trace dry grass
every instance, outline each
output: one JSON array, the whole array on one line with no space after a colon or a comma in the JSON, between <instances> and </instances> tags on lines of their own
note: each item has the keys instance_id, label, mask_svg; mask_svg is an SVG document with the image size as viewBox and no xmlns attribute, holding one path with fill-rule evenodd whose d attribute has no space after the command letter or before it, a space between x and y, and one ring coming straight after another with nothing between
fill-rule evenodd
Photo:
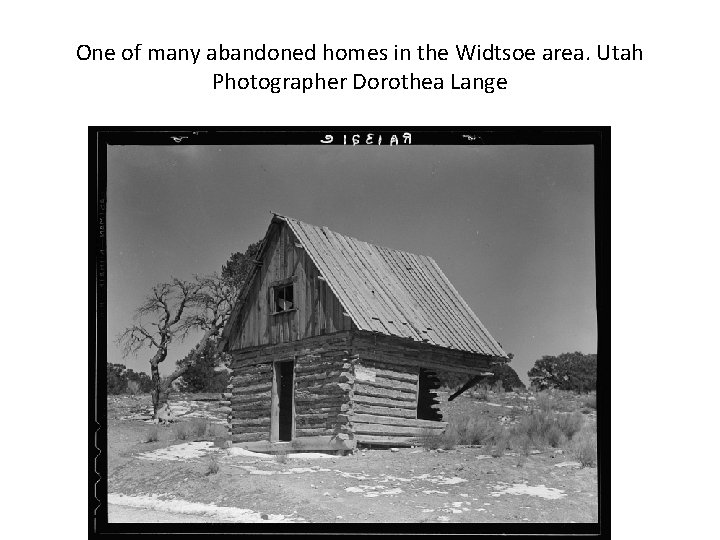
<instances>
[{"instance_id":1,"label":"dry grass","mask_svg":"<svg viewBox=\"0 0 720 540\"><path fill-rule=\"evenodd\" d=\"M206 473L206 477L212 474L216 474L219 472L220 468L219 461L218 461L216 456L212 455L208 463L208 469Z\"/></svg>"},{"instance_id":2,"label":"dry grass","mask_svg":"<svg viewBox=\"0 0 720 540\"><path fill-rule=\"evenodd\" d=\"M555 416L555 422L567 439L571 439L583 426L585 421L581 413L577 412L569 414L560 414Z\"/></svg>"},{"instance_id":3,"label":"dry grass","mask_svg":"<svg viewBox=\"0 0 720 540\"><path fill-rule=\"evenodd\" d=\"M583 467L591 467L595 465L597 461L597 434L590 429L582 429L576 436L572 442L570 453Z\"/></svg>"},{"instance_id":4,"label":"dry grass","mask_svg":"<svg viewBox=\"0 0 720 540\"><path fill-rule=\"evenodd\" d=\"M173 430L175 434L175 438L178 440L186 440L190 437L190 433L189 424L185 422L174 424Z\"/></svg>"},{"instance_id":5,"label":"dry grass","mask_svg":"<svg viewBox=\"0 0 720 540\"><path fill-rule=\"evenodd\" d=\"M286 463L288 458L286 452L284 451L279 451L275 456L275 461L282 464Z\"/></svg>"},{"instance_id":6,"label":"dry grass","mask_svg":"<svg viewBox=\"0 0 720 540\"><path fill-rule=\"evenodd\" d=\"M593 392L589 394L585 398L582 403L583 407L591 409L597 410L597 408L596 393Z\"/></svg>"},{"instance_id":7,"label":"dry grass","mask_svg":"<svg viewBox=\"0 0 720 540\"><path fill-rule=\"evenodd\" d=\"M194 418L190 421L189 428L189 432L191 437L195 439L199 439L204 438L208 430L209 423L207 419L203 418Z\"/></svg>"},{"instance_id":8,"label":"dry grass","mask_svg":"<svg viewBox=\"0 0 720 540\"><path fill-rule=\"evenodd\" d=\"M159 431L157 426L153 425L153 426L149 428L146 434L144 441L145 443L156 442L159 440Z\"/></svg>"}]
</instances>

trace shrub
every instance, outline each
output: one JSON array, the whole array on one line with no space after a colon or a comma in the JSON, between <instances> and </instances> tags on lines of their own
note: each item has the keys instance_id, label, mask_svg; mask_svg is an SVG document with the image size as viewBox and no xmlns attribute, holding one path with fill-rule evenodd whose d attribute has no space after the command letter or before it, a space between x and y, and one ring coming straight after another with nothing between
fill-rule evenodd
<instances>
[{"instance_id":1,"label":"shrub","mask_svg":"<svg viewBox=\"0 0 720 540\"><path fill-rule=\"evenodd\" d=\"M553 409L553 399L550 392L546 391L541 391L536 396L536 400L535 405L537 409L546 414L550 414Z\"/></svg>"},{"instance_id":2,"label":"shrub","mask_svg":"<svg viewBox=\"0 0 720 540\"><path fill-rule=\"evenodd\" d=\"M589 393L584 399L582 403L585 408L597 409L596 398L596 394L594 393Z\"/></svg>"},{"instance_id":3,"label":"shrub","mask_svg":"<svg viewBox=\"0 0 720 540\"><path fill-rule=\"evenodd\" d=\"M449 427L443 432L438 434L437 430L432 430L428 428L424 429L419 439L419 443L425 450L450 449L454 448L459 438L456 431L453 427Z\"/></svg>"},{"instance_id":4,"label":"shrub","mask_svg":"<svg viewBox=\"0 0 720 540\"><path fill-rule=\"evenodd\" d=\"M144 441L145 443L156 442L159 440L159 431L157 426L152 426L148 431L147 433Z\"/></svg>"},{"instance_id":5,"label":"shrub","mask_svg":"<svg viewBox=\"0 0 720 540\"><path fill-rule=\"evenodd\" d=\"M476 388L474 393L474 397L480 401L488 401L489 397L489 390L487 385L483 384Z\"/></svg>"},{"instance_id":6,"label":"shrub","mask_svg":"<svg viewBox=\"0 0 720 540\"><path fill-rule=\"evenodd\" d=\"M494 383L492 387L494 393L504 393L504 390L503 381L499 379L494 382Z\"/></svg>"},{"instance_id":7,"label":"shrub","mask_svg":"<svg viewBox=\"0 0 720 540\"><path fill-rule=\"evenodd\" d=\"M181 440L187 440L190 435L190 426L185 422L175 424L173 429L175 434L176 439Z\"/></svg>"},{"instance_id":8,"label":"shrub","mask_svg":"<svg viewBox=\"0 0 720 540\"><path fill-rule=\"evenodd\" d=\"M589 430L582 430L574 440L571 450L571 455L584 467L589 467L595 465L597 458L597 438L596 434Z\"/></svg>"},{"instance_id":9,"label":"shrub","mask_svg":"<svg viewBox=\"0 0 720 540\"><path fill-rule=\"evenodd\" d=\"M545 434L545 437L548 443L551 447L556 448L560 446L563 441L564 436L561 428L556 425L551 425Z\"/></svg>"},{"instance_id":10,"label":"shrub","mask_svg":"<svg viewBox=\"0 0 720 540\"><path fill-rule=\"evenodd\" d=\"M212 455L210 459L208 465L208 469L205 476L218 473L220 466L216 456Z\"/></svg>"},{"instance_id":11,"label":"shrub","mask_svg":"<svg viewBox=\"0 0 720 540\"><path fill-rule=\"evenodd\" d=\"M507 449L509 440L509 434L503 429L501 433L496 434L494 442L490 450L490 455L495 458L503 456L506 449Z\"/></svg>"},{"instance_id":12,"label":"shrub","mask_svg":"<svg viewBox=\"0 0 720 540\"><path fill-rule=\"evenodd\" d=\"M517 436L513 438L513 447L520 451L522 455L529 457L532 446L532 440L527 434L523 434Z\"/></svg>"},{"instance_id":13,"label":"shrub","mask_svg":"<svg viewBox=\"0 0 720 540\"><path fill-rule=\"evenodd\" d=\"M581 429L584 423L584 419L581 413L576 412L571 414L561 414L556 416L556 421L557 425L565 436L570 439Z\"/></svg>"},{"instance_id":14,"label":"shrub","mask_svg":"<svg viewBox=\"0 0 720 540\"><path fill-rule=\"evenodd\" d=\"M208 426L208 421L203 418L193 418L190 423L189 428L189 434L192 438L197 439L203 438L207 432Z\"/></svg>"}]
</instances>

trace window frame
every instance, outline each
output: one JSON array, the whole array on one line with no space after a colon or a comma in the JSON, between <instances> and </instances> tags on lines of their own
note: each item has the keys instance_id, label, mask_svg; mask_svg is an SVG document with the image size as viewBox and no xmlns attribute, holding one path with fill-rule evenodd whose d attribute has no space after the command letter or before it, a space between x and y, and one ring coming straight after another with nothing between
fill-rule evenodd
<instances>
[{"instance_id":1,"label":"window frame","mask_svg":"<svg viewBox=\"0 0 720 540\"><path fill-rule=\"evenodd\" d=\"M269 289L269 298L272 315L276 315L294 312L297 311L296 303L295 284L297 279L294 275L293 277L276 281L271 283ZM277 295L280 290L285 290L288 288L292 288L292 308L279 311L276 310L277 306Z\"/></svg>"}]
</instances>

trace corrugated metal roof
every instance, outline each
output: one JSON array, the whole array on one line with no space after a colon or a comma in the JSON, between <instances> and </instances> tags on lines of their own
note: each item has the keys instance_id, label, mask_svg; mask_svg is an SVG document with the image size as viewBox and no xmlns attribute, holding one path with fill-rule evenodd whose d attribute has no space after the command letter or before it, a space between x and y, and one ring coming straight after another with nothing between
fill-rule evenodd
<instances>
[{"instance_id":1,"label":"corrugated metal roof","mask_svg":"<svg viewBox=\"0 0 720 540\"><path fill-rule=\"evenodd\" d=\"M292 218L276 215L276 219L284 221L296 236L358 329L415 340L453 349L506 358L506 354L455 289L432 258L378 246L336 233L326 228L307 224Z\"/></svg>"}]
</instances>

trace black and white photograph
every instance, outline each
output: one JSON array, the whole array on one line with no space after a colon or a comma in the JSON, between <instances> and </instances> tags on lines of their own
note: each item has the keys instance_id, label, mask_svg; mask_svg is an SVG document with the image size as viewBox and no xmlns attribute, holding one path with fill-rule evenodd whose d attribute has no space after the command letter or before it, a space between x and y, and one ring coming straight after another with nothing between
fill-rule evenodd
<instances>
[{"instance_id":1,"label":"black and white photograph","mask_svg":"<svg viewBox=\"0 0 720 540\"><path fill-rule=\"evenodd\" d=\"M90 180L96 185L94 212L97 354L91 358L91 410L94 489L96 529L111 532L169 530L202 532L305 531L324 523L324 531L481 532L597 534L609 500L609 152L610 128L388 128L89 128Z\"/></svg>"}]
</instances>

